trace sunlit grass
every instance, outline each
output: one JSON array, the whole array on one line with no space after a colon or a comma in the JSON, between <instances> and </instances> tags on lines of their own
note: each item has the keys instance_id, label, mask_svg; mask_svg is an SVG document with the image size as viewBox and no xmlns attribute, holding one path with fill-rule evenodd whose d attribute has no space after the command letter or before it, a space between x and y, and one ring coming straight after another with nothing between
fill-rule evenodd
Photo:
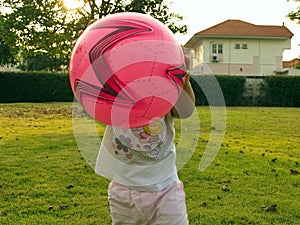
<instances>
[{"instance_id":1,"label":"sunlit grass","mask_svg":"<svg viewBox=\"0 0 300 225\"><path fill-rule=\"evenodd\" d=\"M179 175L185 186L190 224L278 224L297 224L300 220L299 202L300 190L300 175L291 174L290 169L300 170L300 108L227 107L227 124L225 137L219 153L213 163L203 172L199 172L199 164L211 131L210 112L208 107L198 107L200 118L200 135L196 149L193 155L186 165L179 171ZM30 224L98 224L105 225L111 223L107 202L107 180L94 174L93 169L89 166L80 153L73 135L72 118L72 103L62 103L40 104L23 103L21 104L0 104L0 224L9 225ZM265 212L260 206L278 204L278 209L273 212ZM99 135L103 132L103 125L97 124ZM221 190L224 184L230 191ZM180 127L178 120L175 127Z\"/></svg>"}]
</instances>

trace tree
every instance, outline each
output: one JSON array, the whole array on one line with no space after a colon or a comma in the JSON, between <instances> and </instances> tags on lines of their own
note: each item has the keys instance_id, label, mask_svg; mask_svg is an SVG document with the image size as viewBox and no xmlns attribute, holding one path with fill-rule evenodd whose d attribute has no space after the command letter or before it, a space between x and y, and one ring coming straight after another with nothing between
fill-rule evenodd
<instances>
[{"instance_id":1,"label":"tree","mask_svg":"<svg viewBox=\"0 0 300 225\"><path fill-rule=\"evenodd\" d=\"M4 26L9 30L14 33L17 38L14 44L18 49L18 56L23 62L23 68L28 69L31 68L26 68L27 60L42 55L48 55L48 58L60 63L53 64L50 68L48 64L43 67L51 70L59 70L62 65L67 65L71 49L71 43L74 35L76 16L72 18L70 13L67 13L67 10L60 0L22 0L18 1L12 0L3 0L3 5L11 9L9 13L6 14L4 22ZM6 37L8 41L12 38Z\"/></svg>"},{"instance_id":2,"label":"tree","mask_svg":"<svg viewBox=\"0 0 300 225\"><path fill-rule=\"evenodd\" d=\"M96 0L85 0L86 7L82 7L82 11L81 11L83 15L87 15L88 18L94 19L98 19L112 13L123 12L138 12L150 15L159 20L167 26L168 26L170 30L174 33L187 33L187 25L180 25L180 23L183 19L183 17L176 13L170 12L169 8L170 4L163 0L101 0L101 4L97 6ZM90 10L83 10L87 8Z\"/></svg>"},{"instance_id":3,"label":"tree","mask_svg":"<svg viewBox=\"0 0 300 225\"><path fill-rule=\"evenodd\" d=\"M60 70L60 68L68 66L70 55L72 48L72 41L76 39L79 30L84 29L89 20L94 19L98 19L110 14L118 12L131 11L146 13L156 18L168 26L174 32L186 33L187 29L186 25L178 25L182 18L180 15L169 12L169 5L162 0L84 0L84 6L70 10L64 5L63 0L0 0L0 6L2 4L11 10L5 16L3 23L6 29L13 33L17 38L13 40L12 36L6 36L6 40L10 40L10 44L18 48L18 56L23 62L22 68L28 70ZM33 59L40 60L39 63L44 65L32 66Z\"/></svg>"},{"instance_id":4,"label":"tree","mask_svg":"<svg viewBox=\"0 0 300 225\"><path fill-rule=\"evenodd\" d=\"M290 19L290 20L295 21L299 24L300 24L300 5L296 10L291 12L287 15ZM296 67L298 70L300 67L299 63ZM296 2L300 2L300 0L293 0ZM286 0L288 1L290 0Z\"/></svg>"},{"instance_id":5,"label":"tree","mask_svg":"<svg viewBox=\"0 0 300 225\"><path fill-rule=\"evenodd\" d=\"M300 23L300 5L296 10L291 12L287 15L292 21L297 21L295 22ZM300 2L300 0L293 0L296 2Z\"/></svg>"},{"instance_id":6,"label":"tree","mask_svg":"<svg viewBox=\"0 0 300 225\"><path fill-rule=\"evenodd\" d=\"M123 12L138 12L148 14L159 20L167 26L168 26L170 30L174 33L187 33L187 25L180 25L180 23L183 19L183 17L176 13L170 12L169 8L170 4L163 0L102 0L99 6L96 4L96 0L85 0L88 4L91 10L90 18L102 18L102 17L112 13Z\"/></svg>"},{"instance_id":7,"label":"tree","mask_svg":"<svg viewBox=\"0 0 300 225\"><path fill-rule=\"evenodd\" d=\"M14 54L15 56L15 51L14 42L15 38L13 34L5 29L4 23L4 19L5 17L0 13L0 65L5 65L14 63L15 59ZM6 38L9 37L11 38ZM9 41L10 39L10 43Z\"/></svg>"}]
</instances>

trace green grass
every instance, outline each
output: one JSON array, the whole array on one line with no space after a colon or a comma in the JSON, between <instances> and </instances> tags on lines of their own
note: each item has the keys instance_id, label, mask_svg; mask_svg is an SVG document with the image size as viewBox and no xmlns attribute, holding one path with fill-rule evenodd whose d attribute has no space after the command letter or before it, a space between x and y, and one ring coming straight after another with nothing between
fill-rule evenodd
<instances>
[{"instance_id":1,"label":"green grass","mask_svg":"<svg viewBox=\"0 0 300 225\"><path fill-rule=\"evenodd\" d=\"M211 130L209 107L199 107L201 130L197 148L188 163L179 171L179 175L185 186L188 212L191 225L204 224L211 225L226 224L272 224L276 225L287 224L299 224L300 218L300 175L294 175L290 173L290 169L300 170L300 108L227 107L227 127L224 141L218 155L211 165L201 173L198 168ZM107 186L109 181L94 174L93 170L86 162L78 149L73 135L71 103L34 104L28 103L20 104L0 104L0 224L6 225L35 224L97 224L105 225L111 223L107 201ZM278 204L278 209L273 212L265 212L260 206ZM221 190L225 184L231 191ZM100 135L103 131L103 127L98 126Z\"/></svg>"}]
</instances>

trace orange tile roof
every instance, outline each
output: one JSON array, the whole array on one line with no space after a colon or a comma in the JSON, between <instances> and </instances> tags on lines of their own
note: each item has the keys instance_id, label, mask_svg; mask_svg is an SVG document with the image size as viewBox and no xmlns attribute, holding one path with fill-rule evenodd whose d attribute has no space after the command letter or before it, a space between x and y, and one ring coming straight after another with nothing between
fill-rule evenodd
<instances>
[{"instance_id":1,"label":"orange tile roof","mask_svg":"<svg viewBox=\"0 0 300 225\"><path fill-rule=\"evenodd\" d=\"M283 37L290 38L294 35L293 34L290 30L283 25L282 26L262 25L257 25L246 22L239 20L227 20L223 22L204 30L197 33L194 35L201 36L231 36L264 37Z\"/></svg>"},{"instance_id":2,"label":"orange tile roof","mask_svg":"<svg viewBox=\"0 0 300 225\"><path fill-rule=\"evenodd\" d=\"M294 58L296 59L293 59L289 61L285 61L281 62L283 63L283 68L287 68L294 67L298 64L300 63L300 59L298 58Z\"/></svg>"}]
</instances>

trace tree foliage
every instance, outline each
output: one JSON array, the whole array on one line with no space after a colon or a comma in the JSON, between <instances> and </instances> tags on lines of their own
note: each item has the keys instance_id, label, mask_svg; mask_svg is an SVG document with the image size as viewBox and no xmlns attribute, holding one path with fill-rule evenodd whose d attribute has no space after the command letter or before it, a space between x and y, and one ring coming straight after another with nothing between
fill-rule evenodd
<instances>
[{"instance_id":1,"label":"tree foliage","mask_svg":"<svg viewBox=\"0 0 300 225\"><path fill-rule=\"evenodd\" d=\"M101 0L101 4L97 4L98 0L84 0L85 4L80 10L80 14L87 18L94 19L99 19L105 16L113 13L122 12L138 12L148 14L164 23L174 33L187 33L187 26L180 23L184 20L182 16L169 10L170 4L163 0Z\"/></svg>"},{"instance_id":2,"label":"tree foliage","mask_svg":"<svg viewBox=\"0 0 300 225\"><path fill-rule=\"evenodd\" d=\"M175 13L169 12L169 5L162 0L81 0L85 3L81 8L69 9L64 5L64 0L0 0L0 6L4 6L8 10L5 15L1 15L0 21L1 29L6 31L1 33L0 38L0 52L2 56L0 59L0 64L18 61L21 62L21 68L25 70L44 70L57 71L62 68L67 68L72 48L72 41L76 39L78 31L85 28L89 20L94 19L98 19L110 14L118 12L132 11L150 14L165 24L174 32L185 33L187 29L186 25L179 25L183 18L179 15ZM4 55L9 58L3 58Z\"/></svg>"},{"instance_id":3,"label":"tree foliage","mask_svg":"<svg viewBox=\"0 0 300 225\"><path fill-rule=\"evenodd\" d=\"M297 21L295 22L300 23L300 6L298 7L296 7L298 8L294 10L287 15L292 21ZM300 0L293 0L296 2L300 2Z\"/></svg>"},{"instance_id":4,"label":"tree foliage","mask_svg":"<svg viewBox=\"0 0 300 225\"><path fill-rule=\"evenodd\" d=\"M3 16L0 11L0 65L6 65L12 63L14 63L14 56L16 48L15 47L15 37L13 33L8 31L5 29L4 20L4 16Z\"/></svg>"},{"instance_id":5,"label":"tree foliage","mask_svg":"<svg viewBox=\"0 0 300 225\"><path fill-rule=\"evenodd\" d=\"M296 22L300 25L300 4L299 7L288 14L287 17L291 18L289 19ZM296 67L298 70L300 67L299 63ZM300 0L293 0L296 2L300 2ZM288 1L290 0L286 0Z\"/></svg>"},{"instance_id":6,"label":"tree foliage","mask_svg":"<svg viewBox=\"0 0 300 225\"><path fill-rule=\"evenodd\" d=\"M19 1L9 0L4 0L3 3L7 8L10 8L10 12L5 15L4 24L16 37L15 44L18 48L18 57L24 62L23 67L26 69L31 69L27 67L27 59L36 57L42 55L47 55L52 63L56 62L57 66L53 68L47 64L41 69L57 70L61 65L65 65L68 61L68 56L70 53L71 38L73 37L74 22L69 18L66 10L61 1L53 0L23 0Z\"/></svg>"}]
</instances>

